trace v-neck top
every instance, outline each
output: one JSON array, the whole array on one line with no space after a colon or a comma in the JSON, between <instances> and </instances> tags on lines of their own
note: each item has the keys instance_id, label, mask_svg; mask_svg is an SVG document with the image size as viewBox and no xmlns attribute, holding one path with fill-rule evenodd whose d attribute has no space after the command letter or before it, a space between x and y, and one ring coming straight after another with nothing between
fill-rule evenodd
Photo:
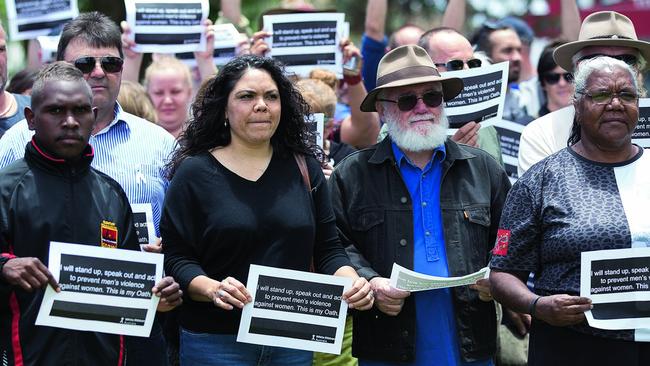
<instances>
[{"instance_id":1,"label":"v-neck top","mask_svg":"<svg viewBox=\"0 0 650 366\"><path fill-rule=\"evenodd\" d=\"M332 275L339 267L351 264L337 235L334 217L325 178L317 161L312 158L306 158L312 190L308 192L294 157L274 153L266 170L256 181L246 179L229 170L210 154L206 153L183 160L171 181L164 204L161 226L166 271L178 281L185 292L195 276L205 275L216 280L231 276L246 284L250 264L256 264L305 271L309 270L313 256L317 271ZM195 302L187 297L181 310L181 326L195 332L235 334L237 330L241 313L238 309L226 312L207 302Z\"/></svg>"}]
</instances>

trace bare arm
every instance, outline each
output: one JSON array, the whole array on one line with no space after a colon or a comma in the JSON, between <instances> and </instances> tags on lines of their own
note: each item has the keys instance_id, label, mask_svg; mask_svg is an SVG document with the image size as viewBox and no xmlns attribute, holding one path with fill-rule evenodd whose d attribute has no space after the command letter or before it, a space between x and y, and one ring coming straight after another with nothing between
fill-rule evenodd
<instances>
[{"instance_id":1,"label":"bare arm","mask_svg":"<svg viewBox=\"0 0 650 366\"><path fill-rule=\"evenodd\" d=\"M495 300L507 307L519 313L528 313L530 303L538 296L529 290L525 283L527 274L522 272L520 273L502 272L492 268L490 275L491 293Z\"/></svg>"},{"instance_id":2,"label":"bare arm","mask_svg":"<svg viewBox=\"0 0 650 366\"><path fill-rule=\"evenodd\" d=\"M584 297L561 294L546 296L539 296L531 292L526 286L525 281L527 274L523 272L503 272L493 269L490 274L491 289L494 299L514 311L520 313L530 313L531 316L536 317L554 326L563 326L580 323L585 320L584 312L592 308L591 300ZM536 305L531 309L531 305L537 298Z\"/></svg>"},{"instance_id":3,"label":"bare arm","mask_svg":"<svg viewBox=\"0 0 650 366\"><path fill-rule=\"evenodd\" d=\"M124 62L122 74L122 80L126 80L134 82L139 82L139 71L142 63L143 57L142 53L135 52L132 48L135 46L135 42L129 38L131 33L130 25L125 20L120 23L123 32L121 37L124 56Z\"/></svg>"},{"instance_id":4,"label":"bare arm","mask_svg":"<svg viewBox=\"0 0 650 366\"><path fill-rule=\"evenodd\" d=\"M42 55L41 47L39 43L36 39L30 39L28 43L28 63L27 68L34 70L38 70L42 65L41 58L42 60L41 53Z\"/></svg>"},{"instance_id":5,"label":"bare arm","mask_svg":"<svg viewBox=\"0 0 650 366\"><path fill-rule=\"evenodd\" d=\"M385 25L387 12L388 2L387 0L368 0L367 4L364 31L367 36L377 41L383 41L385 34Z\"/></svg>"},{"instance_id":6,"label":"bare arm","mask_svg":"<svg viewBox=\"0 0 650 366\"><path fill-rule=\"evenodd\" d=\"M348 84L348 95L351 112L350 118L346 118L342 123L341 128L341 141L359 148L370 146L376 143L380 128L379 118L377 113L361 112L360 106L367 94L364 84L358 79L355 84ZM352 56L361 57L360 51L348 40L342 40L343 56L343 62L349 60Z\"/></svg>"},{"instance_id":7,"label":"bare arm","mask_svg":"<svg viewBox=\"0 0 650 366\"><path fill-rule=\"evenodd\" d=\"M240 24L241 18L241 0L220 0L220 8L224 17L231 21L234 24Z\"/></svg>"},{"instance_id":8,"label":"bare arm","mask_svg":"<svg viewBox=\"0 0 650 366\"><path fill-rule=\"evenodd\" d=\"M581 21L577 4L575 0L561 0L561 27L562 31L561 35L565 40L570 41L574 41L578 39L581 23Z\"/></svg>"},{"instance_id":9,"label":"bare arm","mask_svg":"<svg viewBox=\"0 0 650 366\"><path fill-rule=\"evenodd\" d=\"M449 0L443 16L442 22L442 26L449 27L461 32L466 19L466 0Z\"/></svg>"},{"instance_id":10,"label":"bare arm","mask_svg":"<svg viewBox=\"0 0 650 366\"><path fill-rule=\"evenodd\" d=\"M201 79L202 82L209 79L217 73L217 69L215 65L213 60L214 46L214 33L212 21L210 19L206 19L204 23L205 29L204 31L206 35L206 50L194 52L194 54Z\"/></svg>"}]
</instances>

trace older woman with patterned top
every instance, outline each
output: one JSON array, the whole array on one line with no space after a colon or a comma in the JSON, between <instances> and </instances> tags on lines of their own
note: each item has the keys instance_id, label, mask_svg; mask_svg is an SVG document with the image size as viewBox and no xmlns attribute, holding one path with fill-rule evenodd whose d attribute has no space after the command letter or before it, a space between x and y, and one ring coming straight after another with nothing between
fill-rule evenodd
<instances>
[{"instance_id":1,"label":"older woman with patterned top","mask_svg":"<svg viewBox=\"0 0 650 366\"><path fill-rule=\"evenodd\" d=\"M640 220L650 203L650 196L645 192L650 182L650 156L630 140L639 116L638 98L639 94L636 71L624 62L604 56L583 60L575 75L575 89L574 104L576 112L568 147L536 164L522 176L509 193L503 213L491 264L492 272L490 278L494 298L515 311L531 313L533 320L530 334L529 365L650 365L650 343L643 343L642 332L631 330L604 330L590 327L585 320L585 312L593 308L590 298L579 296L580 288L581 253L588 251L618 249L650 245L644 239L650 225L649 220ZM534 293L525 284L530 271L536 274Z\"/></svg>"}]
</instances>

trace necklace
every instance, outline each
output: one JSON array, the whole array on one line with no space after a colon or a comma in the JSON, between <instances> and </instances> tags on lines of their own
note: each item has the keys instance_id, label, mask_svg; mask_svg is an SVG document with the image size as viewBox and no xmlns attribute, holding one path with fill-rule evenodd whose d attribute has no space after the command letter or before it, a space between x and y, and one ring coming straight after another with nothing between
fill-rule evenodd
<instances>
[{"instance_id":1,"label":"necklace","mask_svg":"<svg viewBox=\"0 0 650 366\"><path fill-rule=\"evenodd\" d=\"M1 113L0 111L0 118L3 118L7 116L7 114L11 112L16 106L16 100L14 96L9 93L5 91L3 97L4 95L5 101L9 98L7 106Z\"/></svg>"}]
</instances>

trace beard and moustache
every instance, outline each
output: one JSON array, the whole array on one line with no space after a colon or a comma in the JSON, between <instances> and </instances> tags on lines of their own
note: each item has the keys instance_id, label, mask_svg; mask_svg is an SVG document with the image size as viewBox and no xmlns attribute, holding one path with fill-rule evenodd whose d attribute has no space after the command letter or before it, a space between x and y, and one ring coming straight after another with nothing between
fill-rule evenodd
<instances>
[{"instance_id":1,"label":"beard and moustache","mask_svg":"<svg viewBox=\"0 0 650 366\"><path fill-rule=\"evenodd\" d=\"M387 126L388 134L391 138L401 149L416 152L428 150L432 150L443 144L447 138L448 120L446 115L443 109L437 119L434 114L429 113L411 116L406 123L407 126L400 125L399 120L401 112L394 109L386 109L383 118ZM423 120L432 121L429 123L420 125L415 128L409 128L408 124Z\"/></svg>"}]
</instances>

